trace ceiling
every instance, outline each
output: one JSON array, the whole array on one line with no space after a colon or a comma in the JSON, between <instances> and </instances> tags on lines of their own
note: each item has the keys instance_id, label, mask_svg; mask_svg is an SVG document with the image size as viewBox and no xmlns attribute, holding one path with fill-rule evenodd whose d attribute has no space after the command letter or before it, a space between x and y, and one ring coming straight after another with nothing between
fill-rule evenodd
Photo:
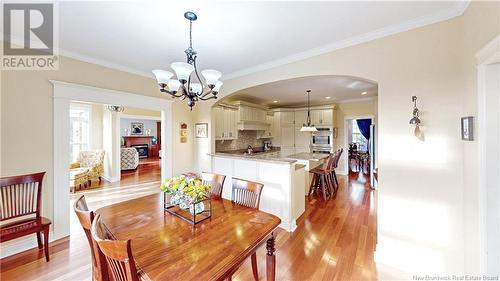
<instances>
[{"instance_id":1,"label":"ceiling","mask_svg":"<svg viewBox=\"0 0 500 281\"><path fill-rule=\"evenodd\" d=\"M222 79L230 78L308 57L443 20L460 15L468 5L468 1L446 1L352 2L274 1L157 1L59 1L59 49L61 54L79 59L152 77L151 69L162 68L166 70L172 61L185 61L184 52L188 43L188 22L182 16L187 9L198 13L198 19L193 25L193 44L198 53L198 64L201 69L209 67L220 70L225 74Z\"/></svg>"},{"instance_id":2,"label":"ceiling","mask_svg":"<svg viewBox=\"0 0 500 281\"><path fill-rule=\"evenodd\" d=\"M359 100L372 98L378 94L378 85L374 82L359 78L344 76L311 76L279 81L256 86L239 91L223 100L227 102L242 100L259 104L271 107L287 107L304 106L306 103L306 90L311 89L310 100L311 105L320 105L329 104L351 100Z\"/></svg>"}]
</instances>

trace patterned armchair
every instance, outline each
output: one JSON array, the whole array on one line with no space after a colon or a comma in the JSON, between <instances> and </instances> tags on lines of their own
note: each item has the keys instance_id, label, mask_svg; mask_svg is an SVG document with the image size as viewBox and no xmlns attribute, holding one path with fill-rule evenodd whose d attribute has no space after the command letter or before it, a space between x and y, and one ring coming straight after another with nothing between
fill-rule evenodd
<instances>
[{"instance_id":1,"label":"patterned armchair","mask_svg":"<svg viewBox=\"0 0 500 281\"><path fill-rule=\"evenodd\" d=\"M121 148L121 170L129 170L136 169L139 164L139 154L136 148Z\"/></svg>"},{"instance_id":2,"label":"patterned armchair","mask_svg":"<svg viewBox=\"0 0 500 281\"><path fill-rule=\"evenodd\" d=\"M77 159L77 162L71 164L69 169L84 168L88 168L88 180L90 185L93 179L99 179L99 182L101 182L101 178L104 172L104 167L103 163L105 154L105 150L92 150L88 151L81 151Z\"/></svg>"}]
</instances>

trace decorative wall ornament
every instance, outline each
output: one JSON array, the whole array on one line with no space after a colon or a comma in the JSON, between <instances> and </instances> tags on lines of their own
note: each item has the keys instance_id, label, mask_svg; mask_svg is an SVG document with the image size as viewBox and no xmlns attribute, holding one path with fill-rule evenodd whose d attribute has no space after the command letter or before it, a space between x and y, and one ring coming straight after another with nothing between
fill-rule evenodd
<instances>
[{"instance_id":1,"label":"decorative wall ornament","mask_svg":"<svg viewBox=\"0 0 500 281\"><path fill-rule=\"evenodd\" d=\"M195 132L196 138L208 138L208 123L196 123L195 126Z\"/></svg>"},{"instance_id":2,"label":"decorative wall ornament","mask_svg":"<svg viewBox=\"0 0 500 281\"><path fill-rule=\"evenodd\" d=\"M180 123L180 142L183 143L187 143L188 139L188 127L186 123Z\"/></svg>"},{"instance_id":3,"label":"decorative wall ornament","mask_svg":"<svg viewBox=\"0 0 500 281\"><path fill-rule=\"evenodd\" d=\"M461 136L462 140L471 141L475 140L474 139L474 117L472 116L468 116L466 117L462 117L461 120Z\"/></svg>"},{"instance_id":4,"label":"decorative wall ornament","mask_svg":"<svg viewBox=\"0 0 500 281\"><path fill-rule=\"evenodd\" d=\"M413 117L410 119L409 124L414 125L415 125L414 135L418 138L421 139L422 137L422 132L420 128L421 123L422 123L419 117L420 113L418 108L417 107L417 96L412 96L412 101L414 104L412 115Z\"/></svg>"}]
</instances>

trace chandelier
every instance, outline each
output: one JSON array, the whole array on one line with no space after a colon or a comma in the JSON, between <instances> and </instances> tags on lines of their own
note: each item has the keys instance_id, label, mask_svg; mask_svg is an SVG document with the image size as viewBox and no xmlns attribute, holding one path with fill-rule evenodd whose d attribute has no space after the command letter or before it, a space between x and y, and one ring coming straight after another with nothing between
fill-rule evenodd
<instances>
[{"instance_id":1,"label":"chandelier","mask_svg":"<svg viewBox=\"0 0 500 281\"><path fill-rule=\"evenodd\" d=\"M307 90L307 114L306 123L304 123L300 130L302 132L314 132L318 131L316 127L312 124L311 125L310 108L310 94L311 90Z\"/></svg>"},{"instance_id":2,"label":"chandelier","mask_svg":"<svg viewBox=\"0 0 500 281\"><path fill-rule=\"evenodd\" d=\"M192 22L198 19L195 13L189 11L184 13L184 17L189 21L189 47L184 51L187 57L187 62L173 62L170 66L175 73L177 79L173 79L174 74L169 71L156 69L152 71L154 74L160 87L161 92L169 94L175 98L188 99L188 105L191 109L199 99L203 101L217 98L217 94L223 83L219 80L223 73L216 70L208 69L201 71L204 81L200 77L196 64L197 53L192 46Z\"/></svg>"},{"instance_id":3,"label":"chandelier","mask_svg":"<svg viewBox=\"0 0 500 281\"><path fill-rule=\"evenodd\" d=\"M114 105L106 105L106 107L109 111L119 113L124 111L126 109L122 106Z\"/></svg>"}]
</instances>

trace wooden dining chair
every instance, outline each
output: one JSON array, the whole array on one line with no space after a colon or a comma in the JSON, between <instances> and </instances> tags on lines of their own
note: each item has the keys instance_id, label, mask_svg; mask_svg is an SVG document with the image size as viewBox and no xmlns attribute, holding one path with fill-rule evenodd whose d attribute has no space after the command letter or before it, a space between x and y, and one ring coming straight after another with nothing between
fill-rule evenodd
<instances>
[{"instance_id":1,"label":"wooden dining chair","mask_svg":"<svg viewBox=\"0 0 500 281\"><path fill-rule=\"evenodd\" d=\"M45 256L47 263L50 259L49 254L49 229L51 222L49 219L41 216L41 209L42 183L45 172L0 178L0 220L3 224L0 227L0 243L36 233L37 237L38 249L44 249ZM43 233L44 242L42 243L41 234Z\"/></svg>"},{"instance_id":2,"label":"wooden dining chair","mask_svg":"<svg viewBox=\"0 0 500 281\"><path fill-rule=\"evenodd\" d=\"M211 192L210 190L211 195L217 197L222 198L223 185L224 185L225 180L226 176L217 174L202 172L201 177L203 183L206 184L210 184L212 187Z\"/></svg>"},{"instance_id":3,"label":"wooden dining chair","mask_svg":"<svg viewBox=\"0 0 500 281\"><path fill-rule=\"evenodd\" d=\"M310 184L308 195L309 196L314 192L319 190L322 194L323 199L326 201L334 192L333 180L331 176L331 170L333 166L334 160L334 154L330 154L323 164L318 167L311 169L309 172L313 174L313 177Z\"/></svg>"},{"instance_id":4,"label":"wooden dining chair","mask_svg":"<svg viewBox=\"0 0 500 281\"><path fill-rule=\"evenodd\" d=\"M335 170L338 168L338 164L340 159L343 152L343 148L342 148L338 150L337 149L337 153L335 158L333 162L332 173L333 178L335 182L336 188L337 191L339 186L337 177L336 172Z\"/></svg>"},{"instance_id":5,"label":"wooden dining chair","mask_svg":"<svg viewBox=\"0 0 500 281\"><path fill-rule=\"evenodd\" d=\"M233 177L232 182L232 202L237 204L256 209L259 209L260 199L262 190L264 185L262 184Z\"/></svg>"},{"instance_id":6,"label":"wooden dining chair","mask_svg":"<svg viewBox=\"0 0 500 281\"><path fill-rule=\"evenodd\" d=\"M78 218L88 240L91 251L92 265L92 274L93 280L100 281L107 281L111 279L109 279L108 270L105 258L96 241L92 238L91 229L92 224L95 215L93 211L89 211L84 195L81 195L75 202L73 208Z\"/></svg>"},{"instance_id":7,"label":"wooden dining chair","mask_svg":"<svg viewBox=\"0 0 500 281\"><path fill-rule=\"evenodd\" d=\"M264 185L259 183L232 177L232 201L236 204L255 209L259 209L261 195ZM251 255L252 272L255 280L259 280L258 276L256 252Z\"/></svg>"},{"instance_id":8,"label":"wooden dining chair","mask_svg":"<svg viewBox=\"0 0 500 281\"><path fill-rule=\"evenodd\" d=\"M131 240L112 240L111 236L109 235L102 222L99 214L97 214L92 223L91 232L92 237L97 243L105 258L110 274L111 279L115 281L140 281L140 280L136 265L135 260L132 254L131 244Z\"/></svg>"}]
</instances>

